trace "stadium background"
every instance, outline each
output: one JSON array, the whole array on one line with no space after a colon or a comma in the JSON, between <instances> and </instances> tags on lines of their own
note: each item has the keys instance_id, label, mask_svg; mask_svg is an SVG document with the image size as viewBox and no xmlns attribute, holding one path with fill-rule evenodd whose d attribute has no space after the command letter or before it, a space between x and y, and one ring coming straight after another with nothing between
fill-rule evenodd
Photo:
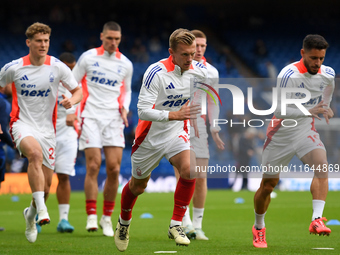
<instances>
[{"instance_id":1,"label":"stadium background","mask_svg":"<svg viewBox=\"0 0 340 255\"><path fill-rule=\"evenodd\" d=\"M168 56L168 39L171 32L177 28L200 29L208 35L207 60L218 69L221 78L234 78L243 81L241 89L245 92L249 78L268 78L289 63L300 59L301 43L306 34L315 33L323 35L330 44L324 64L333 67L337 73L340 68L340 51L338 30L340 23L340 3L335 1L279 1L257 1L235 0L223 1L213 0L207 1L197 0L163 2L150 0L142 1L77 1L46 1L40 0L32 1L14 0L12 1L3 1L0 11L0 66L14 59L27 55L28 50L25 44L25 30L32 23L38 21L50 25L52 29L51 44L49 54L58 57L63 51L71 51L77 58L87 49L100 46L99 34L104 23L110 20L118 21L122 28L123 37L119 49L134 63L130 124L130 128L125 130L127 145L124 151L121 170L122 176L125 180L130 177L130 151L134 129L138 119L136 107L142 76L148 65ZM237 165L237 142L244 129L235 129L224 126L221 135L227 146L225 152L218 152L212 144L211 149L211 165L221 159L231 165ZM330 131L321 127L321 134L328 149L330 163L338 163L340 139L337 129ZM72 189L82 189L85 172L85 156L80 152L78 156L76 168L77 176L72 179ZM24 172L27 163L13 151L8 150L7 167L9 172ZM158 168L153 172L152 177L155 183L159 176L163 180L173 175L172 166L164 159ZM263 86L254 87L255 92L254 97L258 105L264 109L269 106L264 94L275 82ZM221 118L234 118L230 114L231 107L230 94L222 96L222 102L227 102L221 108ZM230 184L226 178L208 180L209 188L229 188ZM336 87L333 99L332 106L337 118L340 114L340 90ZM260 135L254 142L260 152L263 139ZM103 163L98 182L105 180L105 167ZM251 159L253 165L259 164L259 153ZM306 183L296 184L295 189L305 189ZM160 181L156 186L171 188ZM335 183L332 189L340 189L339 183Z\"/></svg>"}]
</instances>

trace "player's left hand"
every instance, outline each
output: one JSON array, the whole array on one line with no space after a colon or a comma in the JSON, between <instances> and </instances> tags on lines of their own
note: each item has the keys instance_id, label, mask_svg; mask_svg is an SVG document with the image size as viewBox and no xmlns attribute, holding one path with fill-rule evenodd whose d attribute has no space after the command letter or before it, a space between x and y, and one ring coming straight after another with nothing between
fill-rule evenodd
<instances>
[{"instance_id":1,"label":"player's left hand","mask_svg":"<svg viewBox=\"0 0 340 255\"><path fill-rule=\"evenodd\" d=\"M125 108L123 106L120 110L120 113L124 123L127 128L129 125L127 117L127 112Z\"/></svg>"},{"instance_id":2,"label":"player's left hand","mask_svg":"<svg viewBox=\"0 0 340 255\"><path fill-rule=\"evenodd\" d=\"M62 105L67 109L71 108L73 104L72 103L70 99L71 98L66 97L63 93L62 95L63 99L60 103L60 105Z\"/></svg>"},{"instance_id":3,"label":"player's left hand","mask_svg":"<svg viewBox=\"0 0 340 255\"><path fill-rule=\"evenodd\" d=\"M1 128L1 123L0 125L0 134L3 134L3 132ZM0 140L1 142L1 138Z\"/></svg>"},{"instance_id":4,"label":"player's left hand","mask_svg":"<svg viewBox=\"0 0 340 255\"><path fill-rule=\"evenodd\" d=\"M326 113L323 114L323 115L325 119L327 124L329 124L329 119L333 117L334 117L334 113L332 109L330 108L328 108Z\"/></svg>"},{"instance_id":5,"label":"player's left hand","mask_svg":"<svg viewBox=\"0 0 340 255\"><path fill-rule=\"evenodd\" d=\"M225 149L224 145L225 145L223 141L220 139L218 131L212 131L211 134L213 139L217 146L220 150L224 150Z\"/></svg>"}]
</instances>

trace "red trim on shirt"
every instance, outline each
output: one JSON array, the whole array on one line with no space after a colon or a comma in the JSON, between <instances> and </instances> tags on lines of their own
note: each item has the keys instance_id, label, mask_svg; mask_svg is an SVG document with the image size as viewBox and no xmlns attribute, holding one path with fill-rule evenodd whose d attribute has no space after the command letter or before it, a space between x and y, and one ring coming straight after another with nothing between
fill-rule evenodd
<instances>
[{"instance_id":1,"label":"red trim on shirt","mask_svg":"<svg viewBox=\"0 0 340 255\"><path fill-rule=\"evenodd\" d=\"M203 61L203 65L206 66L207 66L207 62L205 57L203 55L202 59Z\"/></svg>"},{"instance_id":2,"label":"red trim on shirt","mask_svg":"<svg viewBox=\"0 0 340 255\"><path fill-rule=\"evenodd\" d=\"M27 66L32 64L31 63L29 56L30 56L29 54L27 55L23 57L22 56L23 62L23 66ZM51 65L51 56L48 55L47 54L44 62L44 65Z\"/></svg>"},{"instance_id":3,"label":"red trim on shirt","mask_svg":"<svg viewBox=\"0 0 340 255\"><path fill-rule=\"evenodd\" d=\"M165 60L161 61L160 61L165 67L167 69L167 73L168 72L174 71L175 67L175 64L173 63L173 59L171 55ZM192 64L191 63L190 69L192 69L193 71L194 68Z\"/></svg>"},{"instance_id":4,"label":"red trim on shirt","mask_svg":"<svg viewBox=\"0 0 340 255\"><path fill-rule=\"evenodd\" d=\"M103 47L103 45L99 46L101 47L95 48L97 52L97 55L103 55L105 51Z\"/></svg>"},{"instance_id":5,"label":"red trim on shirt","mask_svg":"<svg viewBox=\"0 0 340 255\"><path fill-rule=\"evenodd\" d=\"M188 120L184 120L184 128L183 126L184 131L188 134Z\"/></svg>"},{"instance_id":6,"label":"red trim on shirt","mask_svg":"<svg viewBox=\"0 0 340 255\"><path fill-rule=\"evenodd\" d=\"M122 53L120 52L118 48L116 50L115 56L117 59L121 59L121 57Z\"/></svg>"},{"instance_id":7,"label":"red trim on shirt","mask_svg":"<svg viewBox=\"0 0 340 255\"><path fill-rule=\"evenodd\" d=\"M268 145L272 139L272 138L277 131L278 131L281 126L281 123L283 119L277 119L274 115L272 119L273 120L275 119L280 121L271 121L272 124L269 125L267 131L267 138L263 148L264 151L265 149Z\"/></svg>"},{"instance_id":8,"label":"red trim on shirt","mask_svg":"<svg viewBox=\"0 0 340 255\"><path fill-rule=\"evenodd\" d=\"M51 65L51 56L47 55L46 56L44 64L47 65Z\"/></svg>"},{"instance_id":9,"label":"red trim on shirt","mask_svg":"<svg viewBox=\"0 0 340 255\"><path fill-rule=\"evenodd\" d=\"M58 96L56 99L56 103L53 111L52 120L55 132L56 134L56 128L57 118L58 102Z\"/></svg>"},{"instance_id":10,"label":"red trim on shirt","mask_svg":"<svg viewBox=\"0 0 340 255\"><path fill-rule=\"evenodd\" d=\"M23 66L31 65L30 58L29 60L29 55L25 55L27 56L22 57L23 61Z\"/></svg>"},{"instance_id":11,"label":"red trim on shirt","mask_svg":"<svg viewBox=\"0 0 340 255\"><path fill-rule=\"evenodd\" d=\"M10 115L11 119L10 124L10 134L12 138L13 142L14 140L14 138L12 134L12 127L15 122L19 119L20 109L18 103L17 93L14 81L12 84L12 109Z\"/></svg>"},{"instance_id":12,"label":"red trim on shirt","mask_svg":"<svg viewBox=\"0 0 340 255\"><path fill-rule=\"evenodd\" d=\"M293 65L296 66L298 69L300 73L305 73L309 71L307 69L303 62L303 61L302 57L299 62L298 62ZM318 71L318 73L321 73L321 66Z\"/></svg>"},{"instance_id":13,"label":"red trim on shirt","mask_svg":"<svg viewBox=\"0 0 340 255\"><path fill-rule=\"evenodd\" d=\"M83 97L80 104L80 116L84 109L86 104L87 99L89 95L87 84L86 75L85 75L81 81L82 87Z\"/></svg>"},{"instance_id":14,"label":"red trim on shirt","mask_svg":"<svg viewBox=\"0 0 340 255\"><path fill-rule=\"evenodd\" d=\"M122 85L120 88L120 94L117 99L119 105L119 109L121 109L123 106L123 104L125 100L125 83L123 80Z\"/></svg>"},{"instance_id":15,"label":"red trim on shirt","mask_svg":"<svg viewBox=\"0 0 340 255\"><path fill-rule=\"evenodd\" d=\"M140 145L144 140L148 133L151 127L152 123L152 121L139 120L138 123L135 134L135 139L134 143L132 147L131 155L138 149ZM153 110L155 107L155 103L152 108Z\"/></svg>"},{"instance_id":16,"label":"red trim on shirt","mask_svg":"<svg viewBox=\"0 0 340 255\"><path fill-rule=\"evenodd\" d=\"M312 120L312 124L311 122L312 128L310 129L316 132L317 132L317 131L315 127L315 119L313 116Z\"/></svg>"},{"instance_id":17,"label":"red trim on shirt","mask_svg":"<svg viewBox=\"0 0 340 255\"><path fill-rule=\"evenodd\" d=\"M99 55L103 55L105 51L104 47L102 46L104 45L99 46L101 47L95 48L97 52L98 57ZM119 51L119 48L117 48L115 53L115 57L118 59L122 59L121 58L122 53Z\"/></svg>"}]
</instances>

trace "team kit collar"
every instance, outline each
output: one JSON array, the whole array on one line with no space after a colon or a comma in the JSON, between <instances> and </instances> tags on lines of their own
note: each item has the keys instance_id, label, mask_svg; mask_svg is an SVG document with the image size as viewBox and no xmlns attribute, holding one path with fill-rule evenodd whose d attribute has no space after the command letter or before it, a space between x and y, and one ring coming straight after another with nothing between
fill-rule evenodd
<instances>
[{"instance_id":1,"label":"team kit collar","mask_svg":"<svg viewBox=\"0 0 340 255\"><path fill-rule=\"evenodd\" d=\"M177 64L176 66L173 62L173 59L171 55L166 60L160 61L165 67L167 69L167 73L168 72L176 71L174 72L177 73L181 74L181 69ZM194 68L192 64L190 66L190 70L193 70Z\"/></svg>"},{"instance_id":2,"label":"team kit collar","mask_svg":"<svg viewBox=\"0 0 340 255\"><path fill-rule=\"evenodd\" d=\"M301 57L300 61L293 65L297 67L300 73L304 73L303 74L308 72L307 68L306 67L303 62L303 60ZM321 66L318 71L318 74L322 73L321 72Z\"/></svg>"},{"instance_id":3,"label":"team kit collar","mask_svg":"<svg viewBox=\"0 0 340 255\"><path fill-rule=\"evenodd\" d=\"M97 52L97 55L104 55L104 54L108 56L110 56L114 54L114 56L118 59L120 59L122 54L119 50L119 48L117 48L115 52L113 54L109 54L104 48L102 44L100 47L96 48Z\"/></svg>"},{"instance_id":4,"label":"team kit collar","mask_svg":"<svg viewBox=\"0 0 340 255\"><path fill-rule=\"evenodd\" d=\"M30 59L30 54L27 55L23 57L22 56L23 62L23 66L25 66L32 65ZM45 56L45 60L43 65L50 65L51 63L51 56L47 55Z\"/></svg>"}]
</instances>

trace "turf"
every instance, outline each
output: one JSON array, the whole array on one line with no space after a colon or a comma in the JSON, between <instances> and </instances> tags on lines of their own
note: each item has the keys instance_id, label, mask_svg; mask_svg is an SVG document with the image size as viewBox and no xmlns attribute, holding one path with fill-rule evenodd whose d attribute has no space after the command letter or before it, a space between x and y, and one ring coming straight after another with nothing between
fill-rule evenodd
<instances>
[{"instance_id":1,"label":"turf","mask_svg":"<svg viewBox=\"0 0 340 255\"><path fill-rule=\"evenodd\" d=\"M255 249L252 245L252 239L251 228L254 222L253 203L253 192L245 191L237 193L225 190L209 190L206 205L203 228L210 241L192 241L189 247L178 247L173 240L168 240L167 231L173 207L173 193L150 193L144 194L138 199L133 212L133 218L130 233L130 244L125 254L152 254L156 251L177 251L177 254L340 254L340 226L331 226L332 232L329 237L310 235L308 229L312 212L310 192L277 192L277 198L273 199L266 216L267 237L268 249ZM51 219L51 224L44 226L35 243L29 243L24 236L25 224L22 214L23 209L30 203L30 195L18 195L19 202L11 195L0 195L0 226L5 227L5 231L0 232L0 254L119 254L120 252L116 249L113 238L103 237L101 229L94 233L88 233L85 229L86 219L84 194L79 192L73 192L71 198L71 207L69 221L75 228L74 233L57 233L56 228L58 221L58 209L55 195L51 195L47 203L48 208ZM329 219L340 219L340 213L339 192L330 192L328 196L324 215ZM118 195L116 209L111 218L115 227L120 205L120 195ZM101 216L102 206L101 193L97 204L99 217ZM140 214L149 213L153 215L153 219L141 219ZM234 204L235 198L243 198L245 202L241 204ZM325 247L334 248L334 250L312 250L317 247Z\"/></svg>"}]
</instances>

